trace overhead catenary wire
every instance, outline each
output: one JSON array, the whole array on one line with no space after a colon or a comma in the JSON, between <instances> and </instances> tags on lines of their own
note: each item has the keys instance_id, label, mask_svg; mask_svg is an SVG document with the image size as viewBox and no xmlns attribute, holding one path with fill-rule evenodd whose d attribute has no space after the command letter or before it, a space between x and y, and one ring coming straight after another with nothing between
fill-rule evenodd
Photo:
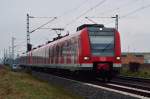
<instances>
[{"instance_id":1,"label":"overhead catenary wire","mask_svg":"<svg viewBox=\"0 0 150 99\"><path fill-rule=\"evenodd\" d=\"M146 4L148 5L143 5L143 6L136 9L126 14L120 16L119 19L121 19L136 13L140 11L150 7L150 4ZM101 17L95 16L97 17L92 16L88 18L108 18L106 17ZM112 10L109 11L112 12L113 10L122 9L118 7ZM132 3L136 4L134 3L141 0L133 0L135 1ZM103 12L105 13L100 13L103 14L108 12ZM124 6L128 4L129 3L125 4ZM122 6L122 8L123 8L123 7Z\"/></svg>"},{"instance_id":2,"label":"overhead catenary wire","mask_svg":"<svg viewBox=\"0 0 150 99\"><path fill-rule=\"evenodd\" d=\"M141 0L131 0L131 1L121 5L120 6L113 9L110 9L106 11L102 12L101 12L97 15L103 15L107 13L111 13L117 10L123 9L124 7L128 7L129 5L137 3L137 2Z\"/></svg>"},{"instance_id":3,"label":"overhead catenary wire","mask_svg":"<svg viewBox=\"0 0 150 99\"><path fill-rule=\"evenodd\" d=\"M111 13L117 10L119 10L122 9L128 5L128 6L132 4L134 4L141 0L131 0L130 2L127 2L128 3L123 4L113 9L108 9L108 10L98 13L96 16L89 16L88 18L111 18L111 17L105 17L105 16L101 16L102 15L106 14L106 13ZM100 16L99 15L100 15Z\"/></svg>"},{"instance_id":4,"label":"overhead catenary wire","mask_svg":"<svg viewBox=\"0 0 150 99\"><path fill-rule=\"evenodd\" d=\"M43 19L48 18L48 19L51 18L55 18L53 17L41 17L33 16L29 16L29 18L36 18L40 19L41 18L45 18Z\"/></svg>"},{"instance_id":5,"label":"overhead catenary wire","mask_svg":"<svg viewBox=\"0 0 150 99\"><path fill-rule=\"evenodd\" d=\"M131 1L121 5L120 6L113 9L111 9L100 13L98 13L102 15L106 13L110 13L111 11L111 13L117 10L119 10L125 7L124 6L126 7L128 4L128 7L130 3L130 5L133 4L138 3L136 2L141 0L133 0ZM112 17L99 16L90 16L87 18L110 18ZM120 17L119 16L119 18L120 18Z\"/></svg>"},{"instance_id":6,"label":"overhead catenary wire","mask_svg":"<svg viewBox=\"0 0 150 99\"><path fill-rule=\"evenodd\" d=\"M85 11L85 12L78 16L74 19L65 25L65 27L66 27L76 21L83 16L96 8L100 6L108 0L103 0L101 1L92 7Z\"/></svg>"},{"instance_id":7,"label":"overhead catenary wire","mask_svg":"<svg viewBox=\"0 0 150 99\"><path fill-rule=\"evenodd\" d=\"M68 10L64 12L60 15L58 16L59 20L58 18L57 26L59 23L58 22L62 22L60 21L59 21L62 17L62 20L65 16L73 13L78 10L82 8L82 6L83 6L89 2L87 1L91 1L89 0L84 0L83 2L79 2L81 3L79 4L75 7L73 7L73 8Z\"/></svg>"},{"instance_id":8,"label":"overhead catenary wire","mask_svg":"<svg viewBox=\"0 0 150 99\"><path fill-rule=\"evenodd\" d=\"M140 11L150 7L150 4L146 5L145 5L130 12L124 15L122 15L119 17L117 18L120 19L125 18ZM93 18L100 18L98 17L90 17ZM113 22L113 21L110 22L106 24L109 24ZM103 18L102 16L101 18Z\"/></svg>"},{"instance_id":9,"label":"overhead catenary wire","mask_svg":"<svg viewBox=\"0 0 150 99\"><path fill-rule=\"evenodd\" d=\"M32 30L30 33L31 33L43 27L56 19L58 18L56 17L54 17L54 18L43 24L37 28Z\"/></svg>"},{"instance_id":10,"label":"overhead catenary wire","mask_svg":"<svg viewBox=\"0 0 150 99\"><path fill-rule=\"evenodd\" d=\"M126 14L121 16L120 18L124 18L136 13L140 11L150 7L150 4L146 5L145 5L130 12Z\"/></svg>"},{"instance_id":11,"label":"overhead catenary wire","mask_svg":"<svg viewBox=\"0 0 150 99\"><path fill-rule=\"evenodd\" d=\"M91 16L93 17L86 17L89 18L113 18L111 17L104 17L96 16L98 17Z\"/></svg>"},{"instance_id":12,"label":"overhead catenary wire","mask_svg":"<svg viewBox=\"0 0 150 99\"><path fill-rule=\"evenodd\" d=\"M99 24L98 23L88 17L86 17L84 18L91 22L95 24Z\"/></svg>"},{"instance_id":13,"label":"overhead catenary wire","mask_svg":"<svg viewBox=\"0 0 150 99\"><path fill-rule=\"evenodd\" d=\"M150 4L146 4L148 5L145 5L134 10L126 14L122 15L119 17L117 18L120 19L125 18L140 11L150 7ZM112 18L110 17L103 17L95 16L97 17L92 16L87 18ZM105 23L108 24L109 24L113 22L112 20L111 22ZM137 1L139 0L135 0Z\"/></svg>"},{"instance_id":14,"label":"overhead catenary wire","mask_svg":"<svg viewBox=\"0 0 150 99\"><path fill-rule=\"evenodd\" d=\"M29 16L29 18L53 18L57 19L59 17L59 20L62 16L63 18L63 15L66 15L75 11L76 10L80 9L83 5L87 3L89 0L84 0L82 3L68 11L64 12L63 14L57 17L41 17L33 16ZM42 25L37 28L32 30L30 33L31 33L39 29L50 29L48 28L41 28L51 22L51 20L46 23Z\"/></svg>"},{"instance_id":15,"label":"overhead catenary wire","mask_svg":"<svg viewBox=\"0 0 150 99\"><path fill-rule=\"evenodd\" d=\"M59 18L65 16L63 15L67 15L76 11L77 10L78 10L90 0L84 0L82 3L71 9L65 12L61 15L60 14Z\"/></svg>"}]
</instances>

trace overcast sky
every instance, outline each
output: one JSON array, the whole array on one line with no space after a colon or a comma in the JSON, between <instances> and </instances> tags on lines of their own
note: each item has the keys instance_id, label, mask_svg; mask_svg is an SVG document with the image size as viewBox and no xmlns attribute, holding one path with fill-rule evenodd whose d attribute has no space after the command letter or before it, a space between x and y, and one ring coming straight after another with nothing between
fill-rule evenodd
<instances>
[{"instance_id":1,"label":"overcast sky","mask_svg":"<svg viewBox=\"0 0 150 99\"><path fill-rule=\"evenodd\" d=\"M28 12L31 16L44 17L57 17L59 18L44 27L47 28L53 28L58 27L65 28L64 35L67 30L70 34L75 33L76 27L82 24L91 23L89 20L85 19L85 17L111 17L117 14L120 16L119 21L119 30L121 37L122 51L150 52L150 44L149 46L150 38L150 4L150 0L0 0L0 35L0 57L4 56L3 55L4 48L8 49L11 44L11 38L15 36L15 45L18 45L15 49L15 53L23 53L26 49L26 15ZM43 44L47 41L52 39L57 34L53 31L47 30L37 30L31 34L31 43L35 46L40 45L38 44ZM114 19L108 18L90 18L97 23L103 24L108 27L114 27L115 23ZM32 30L52 19L39 19L33 18L35 19L30 19L30 30Z\"/></svg>"}]
</instances>

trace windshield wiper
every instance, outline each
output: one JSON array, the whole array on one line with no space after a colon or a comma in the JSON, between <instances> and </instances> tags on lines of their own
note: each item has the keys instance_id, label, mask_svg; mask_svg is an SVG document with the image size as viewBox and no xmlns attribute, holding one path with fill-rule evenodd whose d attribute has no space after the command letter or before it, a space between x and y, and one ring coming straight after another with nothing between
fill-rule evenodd
<instances>
[{"instance_id":1,"label":"windshield wiper","mask_svg":"<svg viewBox=\"0 0 150 99\"><path fill-rule=\"evenodd\" d=\"M103 52L111 45L113 41L109 43L102 49L102 53Z\"/></svg>"}]
</instances>

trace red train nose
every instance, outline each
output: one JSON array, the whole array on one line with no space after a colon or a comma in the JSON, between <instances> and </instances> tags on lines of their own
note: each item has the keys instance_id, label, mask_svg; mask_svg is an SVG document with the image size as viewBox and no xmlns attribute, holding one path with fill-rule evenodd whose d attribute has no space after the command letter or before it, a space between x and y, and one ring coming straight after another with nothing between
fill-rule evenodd
<instances>
[{"instance_id":1,"label":"red train nose","mask_svg":"<svg viewBox=\"0 0 150 99\"><path fill-rule=\"evenodd\" d=\"M104 70L109 71L109 64L105 63L99 63L101 64L97 64L97 70Z\"/></svg>"}]
</instances>

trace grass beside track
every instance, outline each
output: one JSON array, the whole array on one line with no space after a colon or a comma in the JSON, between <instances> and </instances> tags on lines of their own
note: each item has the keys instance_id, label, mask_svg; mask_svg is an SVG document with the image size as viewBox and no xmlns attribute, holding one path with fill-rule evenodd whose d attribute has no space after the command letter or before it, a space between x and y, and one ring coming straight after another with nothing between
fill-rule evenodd
<instances>
[{"instance_id":1,"label":"grass beside track","mask_svg":"<svg viewBox=\"0 0 150 99\"><path fill-rule=\"evenodd\" d=\"M150 69L143 69L136 72L133 72L126 68L123 68L121 71L121 75L126 76L139 77L145 78L149 78L150 80Z\"/></svg>"},{"instance_id":2,"label":"grass beside track","mask_svg":"<svg viewBox=\"0 0 150 99\"><path fill-rule=\"evenodd\" d=\"M59 87L55 85L51 85L46 82L47 81L42 81L37 79L33 77L29 74L25 73L13 72L9 70L11 69L5 68L0 68L0 99L83 99L82 97L71 94L72 93L65 90L61 87Z\"/></svg>"}]
</instances>

